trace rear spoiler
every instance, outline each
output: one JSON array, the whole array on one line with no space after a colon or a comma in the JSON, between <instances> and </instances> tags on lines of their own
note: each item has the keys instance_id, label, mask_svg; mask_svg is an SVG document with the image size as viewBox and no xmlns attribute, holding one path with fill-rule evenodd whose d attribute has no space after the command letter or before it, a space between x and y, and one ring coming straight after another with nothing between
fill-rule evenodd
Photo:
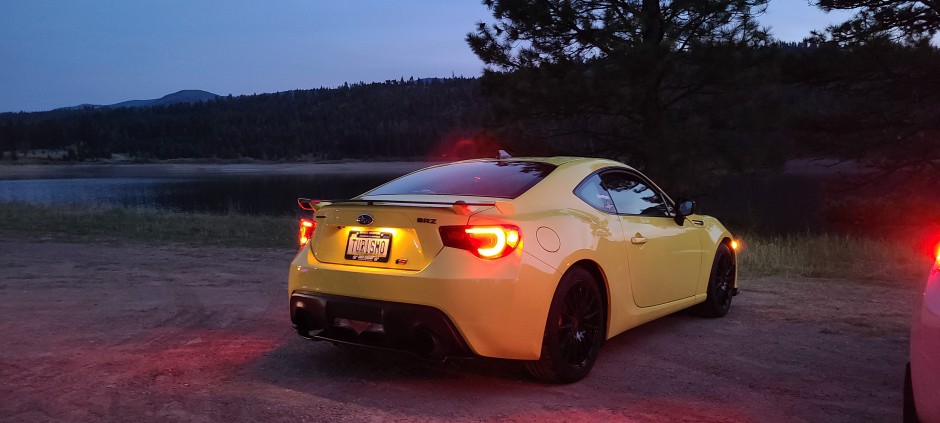
<instances>
[{"instance_id":1,"label":"rear spoiler","mask_svg":"<svg viewBox=\"0 0 940 423\"><path fill-rule=\"evenodd\" d=\"M298 198L298 203L302 210L316 211L332 204L350 204L357 203L372 206L376 204L397 204L420 205L438 205L451 206L456 214L467 215L471 214L469 207L473 206L488 207L496 207L501 214L515 214L514 205L509 201L481 202L466 202L462 201L450 202L418 201L392 200L358 200L354 199L342 200L313 200L305 198Z\"/></svg>"}]
</instances>

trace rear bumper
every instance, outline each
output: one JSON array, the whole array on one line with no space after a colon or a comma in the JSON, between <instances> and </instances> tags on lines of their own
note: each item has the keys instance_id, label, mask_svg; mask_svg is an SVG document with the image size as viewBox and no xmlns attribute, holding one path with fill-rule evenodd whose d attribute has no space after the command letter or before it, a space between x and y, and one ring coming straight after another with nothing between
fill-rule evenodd
<instances>
[{"instance_id":1,"label":"rear bumper","mask_svg":"<svg viewBox=\"0 0 940 423\"><path fill-rule=\"evenodd\" d=\"M910 360L913 395L921 422L940 422L940 388L940 270L933 269L915 312L911 327Z\"/></svg>"},{"instance_id":2,"label":"rear bumper","mask_svg":"<svg viewBox=\"0 0 940 423\"><path fill-rule=\"evenodd\" d=\"M362 345L370 347L406 351L425 358L438 360L450 357L472 357L472 353L452 322L443 312L432 307L409 304L300 292L295 292L291 297L290 309L292 322L299 335L307 338Z\"/></svg>"},{"instance_id":3,"label":"rear bumper","mask_svg":"<svg viewBox=\"0 0 940 423\"><path fill-rule=\"evenodd\" d=\"M448 355L471 355L509 359L534 360L539 358L548 310L558 279L555 269L528 255L520 252L497 260L481 260L464 251L450 248L443 249L427 267L418 271L395 270L321 263L304 247L294 259L289 275L289 297L299 296L305 313L315 319L314 324L300 328L308 330L306 336L416 352L428 352L424 334L414 336L412 328L398 320L414 325L434 328L438 336L448 339L445 349ZM346 321L336 322L336 318L382 324L383 340L365 330L350 338ZM292 319L297 304L291 301ZM418 341L418 346L405 344Z\"/></svg>"}]
</instances>

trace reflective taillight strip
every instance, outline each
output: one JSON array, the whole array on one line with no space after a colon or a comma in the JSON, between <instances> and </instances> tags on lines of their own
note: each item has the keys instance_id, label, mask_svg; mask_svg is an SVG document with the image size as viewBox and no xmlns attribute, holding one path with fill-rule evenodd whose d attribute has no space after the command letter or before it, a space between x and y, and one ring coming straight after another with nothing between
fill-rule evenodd
<instances>
[{"instance_id":1,"label":"reflective taillight strip","mask_svg":"<svg viewBox=\"0 0 940 423\"><path fill-rule=\"evenodd\" d=\"M304 247L308 243L312 237L316 226L316 222L312 220L308 219L301 219L299 225L299 229L298 240L300 247Z\"/></svg>"},{"instance_id":2,"label":"reflective taillight strip","mask_svg":"<svg viewBox=\"0 0 940 423\"><path fill-rule=\"evenodd\" d=\"M444 246L467 250L479 258L488 259L496 259L510 254L521 245L521 235L518 227L510 225L486 225L472 226L443 226L439 228Z\"/></svg>"}]
</instances>

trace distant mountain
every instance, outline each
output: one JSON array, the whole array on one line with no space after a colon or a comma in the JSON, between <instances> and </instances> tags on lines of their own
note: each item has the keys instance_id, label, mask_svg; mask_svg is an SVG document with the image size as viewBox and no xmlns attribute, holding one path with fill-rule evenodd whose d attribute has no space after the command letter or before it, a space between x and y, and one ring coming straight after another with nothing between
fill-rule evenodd
<instances>
[{"instance_id":1,"label":"distant mountain","mask_svg":"<svg viewBox=\"0 0 940 423\"><path fill-rule=\"evenodd\" d=\"M495 150L485 129L489 118L489 103L480 95L480 80L470 78L402 79L375 83L353 83L334 88L322 88L253 95L220 97L200 91L184 91L157 100L42 112L0 113L0 157L28 156L30 151L47 150L66 154L65 160L109 159L115 156L148 159L204 158L209 159L311 160L395 158L464 157L474 151L485 151L488 157ZM140 106L176 103L158 107Z\"/></svg>"},{"instance_id":2,"label":"distant mountain","mask_svg":"<svg viewBox=\"0 0 940 423\"><path fill-rule=\"evenodd\" d=\"M56 110L78 110L90 108L97 109L138 108L173 105L185 103L192 104L216 99L220 96L209 92L200 90L183 90L165 96L158 99L142 100L132 100L109 105L99 105L83 104L78 106L61 108Z\"/></svg>"}]
</instances>

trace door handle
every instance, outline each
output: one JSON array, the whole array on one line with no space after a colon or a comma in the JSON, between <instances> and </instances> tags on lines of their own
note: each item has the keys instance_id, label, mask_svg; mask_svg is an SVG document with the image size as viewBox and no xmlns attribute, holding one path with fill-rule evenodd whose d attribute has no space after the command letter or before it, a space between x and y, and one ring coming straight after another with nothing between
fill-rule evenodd
<instances>
[{"instance_id":1,"label":"door handle","mask_svg":"<svg viewBox=\"0 0 940 423\"><path fill-rule=\"evenodd\" d=\"M633 236L635 237L631 238L631 242L636 245L640 245L644 244L649 240L645 237L639 236Z\"/></svg>"}]
</instances>

